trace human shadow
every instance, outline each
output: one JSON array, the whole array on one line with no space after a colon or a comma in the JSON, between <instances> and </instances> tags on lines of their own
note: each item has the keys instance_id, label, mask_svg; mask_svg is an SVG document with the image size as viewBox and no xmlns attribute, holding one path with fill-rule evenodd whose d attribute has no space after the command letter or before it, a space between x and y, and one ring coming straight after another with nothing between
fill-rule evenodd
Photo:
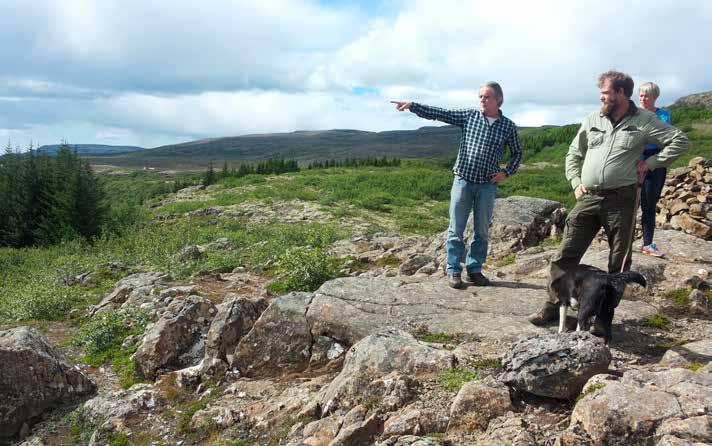
<instances>
[{"instance_id":1,"label":"human shadow","mask_svg":"<svg viewBox=\"0 0 712 446\"><path fill-rule=\"evenodd\" d=\"M546 286L538 284L534 284L523 282L499 281L495 280L491 280L490 287L497 287L515 289L528 289L545 290ZM477 287L475 284L467 283L468 288L471 287Z\"/></svg>"}]
</instances>

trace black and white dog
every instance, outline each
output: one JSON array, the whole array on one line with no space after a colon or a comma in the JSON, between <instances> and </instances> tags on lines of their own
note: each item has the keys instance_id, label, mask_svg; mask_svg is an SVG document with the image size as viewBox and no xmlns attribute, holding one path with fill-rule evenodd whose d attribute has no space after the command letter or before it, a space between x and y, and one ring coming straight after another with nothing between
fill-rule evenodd
<instances>
[{"instance_id":1,"label":"black and white dog","mask_svg":"<svg viewBox=\"0 0 712 446\"><path fill-rule=\"evenodd\" d=\"M566 271L566 273L549 284L549 293L559 301L559 333L563 332L565 328L566 313L569 306L574 310L578 309L578 320L577 331L590 329L593 316L599 321L605 332L604 338L607 345L611 339L611 327L615 309L618 305L622 297L627 283L637 283L645 287L647 283L643 275L632 271L610 274L596 267L580 264Z\"/></svg>"}]
</instances>

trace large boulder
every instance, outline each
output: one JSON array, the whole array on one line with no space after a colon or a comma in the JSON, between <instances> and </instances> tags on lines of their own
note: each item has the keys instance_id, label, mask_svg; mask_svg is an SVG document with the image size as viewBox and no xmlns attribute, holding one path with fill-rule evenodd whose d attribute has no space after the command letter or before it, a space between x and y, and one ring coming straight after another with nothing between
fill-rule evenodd
<instances>
[{"instance_id":1,"label":"large boulder","mask_svg":"<svg viewBox=\"0 0 712 446\"><path fill-rule=\"evenodd\" d=\"M399 386L388 386L388 383L396 381L393 374L418 376L434 374L450 365L452 359L450 353L432 347L419 342L409 333L395 329L388 329L366 337L357 343L347 352L341 372L320 395L320 403L324 413L328 413L340 408L350 408L375 396L387 400L394 392L399 392ZM387 375L390 379L383 380Z\"/></svg>"},{"instance_id":2,"label":"large boulder","mask_svg":"<svg viewBox=\"0 0 712 446\"><path fill-rule=\"evenodd\" d=\"M683 367L695 363L706 364L712 362L712 340L708 339L689 343L673 347L665 353L660 362L660 365L672 367Z\"/></svg>"},{"instance_id":3,"label":"large boulder","mask_svg":"<svg viewBox=\"0 0 712 446\"><path fill-rule=\"evenodd\" d=\"M595 376L585 385L584 395L574 407L569 428L562 437L577 434L589 439L594 444L604 444L616 446L630 445L675 444L711 444L712 436L710 409L712 405L712 375L677 368L659 372L649 372L637 370L628 371L620 378L610 375Z\"/></svg>"},{"instance_id":4,"label":"large boulder","mask_svg":"<svg viewBox=\"0 0 712 446\"><path fill-rule=\"evenodd\" d=\"M138 302L149 297L157 287L167 287L166 283L168 276L159 272L143 272L129 275L116 282L112 291L108 294L97 304L89 308L87 312L90 317L101 311L114 310L120 308L125 302L129 301L136 306Z\"/></svg>"},{"instance_id":5,"label":"large boulder","mask_svg":"<svg viewBox=\"0 0 712 446\"><path fill-rule=\"evenodd\" d=\"M514 343L502 360L504 372L500 379L518 390L540 396L561 399L570 399L578 395L588 379L597 374L605 373L612 358L609 350L602 340L587 332L572 332L524 338Z\"/></svg>"},{"instance_id":6,"label":"large boulder","mask_svg":"<svg viewBox=\"0 0 712 446\"><path fill-rule=\"evenodd\" d=\"M445 282L418 278L340 278L327 282L316 291L306 314L313 334L331 337L346 346L351 346L363 338L382 329L393 327L412 332L425 326L431 332L443 332L452 335L464 334L487 339L512 339L518 335L543 333L547 330L531 325L526 319L529 314L537 310L546 298L545 284L517 283L496 283L492 286L465 290L456 290L448 287Z\"/></svg>"},{"instance_id":7,"label":"large boulder","mask_svg":"<svg viewBox=\"0 0 712 446\"><path fill-rule=\"evenodd\" d=\"M5 438L12 437L20 431L25 423L30 424L35 417L52 408L74 402L94 392L95 386L91 380L59 352L35 329L27 327L19 327L0 331L0 442Z\"/></svg>"},{"instance_id":8,"label":"large boulder","mask_svg":"<svg viewBox=\"0 0 712 446\"><path fill-rule=\"evenodd\" d=\"M477 429L486 429L490 421L494 418L504 414L513 409L508 388L492 379L481 381L471 381L464 384L453 401L450 410L450 422L448 426L448 431L464 428L468 430Z\"/></svg>"},{"instance_id":9,"label":"large boulder","mask_svg":"<svg viewBox=\"0 0 712 446\"><path fill-rule=\"evenodd\" d=\"M161 371L177 369L196 365L204 355L205 345L205 335L216 312L216 308L209 299L199 296L190 296L184 299L175 301L170 304L161 318L147 330L146 334L133 357L136 372L147 379L155 379Z\"/></svg>"},{"instance_id":10,"label":"large boulder","mask_svg":"<svg viewBox=\"0 0 712 446\"><path fill-rule=\"evenodd\" d=\"M307 321L306 314L313 297L311 293L292 293L274 299L255 323L251 331L240 340L235 352L231 367L238 369L244 376L276 376L288 372L297 372L305 370L309 365L313 340Z\"/></svg>"},{"instance_id":11,"label":"large boulder","mask_svg":"<svg viewBox=\"0 0 712 446\"><path fill-rule=\"evenodd\" d=\"M213 319L209 328L206 341L206 356L219 359L227 363L232 362L234 353L240 339L252 329L254 323L267 308L267 302L263 299L254 300L237 296L230 296L217 306L217 314Z\"/></svg>"}]
</instances>

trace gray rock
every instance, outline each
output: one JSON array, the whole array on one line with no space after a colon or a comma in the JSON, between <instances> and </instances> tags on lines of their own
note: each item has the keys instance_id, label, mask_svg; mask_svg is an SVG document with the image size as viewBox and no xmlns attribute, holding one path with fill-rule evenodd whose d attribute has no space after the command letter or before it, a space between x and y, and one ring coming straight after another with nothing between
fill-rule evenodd
<instances>
[{"instance_id":1,"label":"gray rock","mask_svg":"<svg viewBox=\"0 0 712 446\"><path fill-rule=\"evenodd\" d=\"M217 306L217 313L211 323L206 340L206 356L219 359L227 363L232 362L234 353L240 339L251 330L255 322L266 309L268 305L265 299L252 300L244 297L231 296Z\"/></svg>"},{"instance_id":2,"label":"gray rock","mask_svg":"<svg viewBox=\"0 0 712 446\"><path fill-rule=\"evenodd\" d=\"M712 340L708 339L694 342L678 346L673 347L665 353L659 364L670 367L680 367L688 365L693 362L706 364L712 361Z\"/></svg>"},{"instance_id":3,"label":"gray rock","mask_svg":"<svg viewBox=\"0 0 712 446\"><path fill-rule=\"evenodd\" d=\"M504 414L513 409L508 387L491 380L484 382L472 381L464 384L453 401L450 410L450 422L448 426L448 431L460 429L486 429L490 420Z\"/></svg>"},{"instance_id":4,"label":"gray rock","mask_svg":"<svg viewBox=\"0 0 712 446\"><path fill-rule=\"evenodd\" d=\"M518 196L511 196L506 198L496 199L492 224L489 233L490 242L492 246L491 253L505 253L520 251L526 248L537 245L547 238L554 232L561 232L565 221L565 213L562 209L563 205L558 202L537 198Z\"/></svg>"},{"instance_id":5,"label":"gray rock","mask_svg":"<svg viewBox=\"0 0 712 446\"><path fill-rule=\"evenodd\" d=\"M182 248L178 254L178 260L182 262L186 262L199 259L204 253L205 249L199 246L195 245L187 245Z\"/></svg>"},{"instance_id":6,"label":"gray rock","mask_svg":"<svg viewBox=\"0 0 712 446\"><path fill-rule=\"evenodd\" d=\"M565 333L524 338L514 343L502 360L504 373L499 379L519 390L540 396L563 399L569 399L578 395L587 380L596 374L605 373L612 358L610 352L602 340L586 332Z\"/></svg>"},{"instance_id":7,"label":"gray rock","mask_svg":"<svg viewBox=\"0 0 712 446\"><path fill-rule=\"evenodd\" d=\"M658 372L649 372L634 370L627 372L620 378L609 375L599 375L591 379L584 390L585 396L578 401L571 416L571 423L567 432L577 431L596 444L620 445L653 444L653 438L667 437L664 444L674 444L672 436L697 441L694 437L700 435L700 425L704 420L689 419L707 415L712 402L712 375L679 368ZM706 442L712 439L709 429L703 431Z\"/></svg>"},{"instance_id":8,"label":"gray rock","mask_svg":"<svg viewBox=\"0 0 712 446\"><path fill-rule=\"evenodd\" d=\"M104 297L98 304L90 307L87 311L88 316L92 316L101 311L112 310L118 309L127 302L137 306L146 296L150 295L154 288L165 285L168 276L159 272L146 272L140 273L132 274L118 281L111 292Z\"/></svg>"},{"instance_id":9,"label":"gray rock","mask_svg":"<svg viewBox=\"0 0 712 446\"><path fill-rule=\"evenodd\" d=\"M658 445L665 439L670 444L676 444L671 440L688 441L700 444L708 444L712 443L712 415L707 415L695 416L684 419L665 419L656 430L656 437L660 438Z\"/></svg>"},{"instance_id":10,"label":"gray rock","mask_svg":"<svg viewBox=\"0 0 712 446\"><path fill-rule=\"evenodd\" d=\"M16 435L26 425L32 424L33 419L46 411L61 405L73 403L94 392L95 386L93 382L49 343L46 338L33 328L19 327L0 331L0 441Z\"/></svg>"},{"instance_id":11,"label":"gray rock","mask_svg":"<svg viewBox=\"0 0 712 446\"><path fill-rule=\"evenodd\" d=\"M490 339L511 339L520 334L546 333L546 330L534 326L527 321L526 316L539 308L546 296L545 284L508 283L463 291L449 288L445 282L419 278L395 279L358 277L336 279L326 283L314 293L314 298L306 314L313 334L328 336L347 346L353 345L361 339L384 328L395 327L409 332L424 326L431 332L444 332L450 334L467 334Z\"/></svg>"},{"instance_id":12,"label":"gray rock","mask_svg":"<svg viewBox=\"0 0 712 446\"><path fill-rule=\"evenodd\" d=\"M383 432L383 415L374 413L361 422L349 425L345 422L337 437L329 443L329 446L360 446L374 443L374 440Z\"/></svg>"},{"instance_id":13,"label":"gray rock","mask_svg":"<svg viewBox=\"0 0 712 446\"><path fill-rule=\"evenodd\" d=\"M428 437L417 436L413 435L407 435L399 437L392 437L388 439L377 444L377 446L443 446L447 444L452 444L449 442L446 443L436 439Z\"/></svg>"},{"instance_id":14,"label":"gray rock","mask_svg":"<svg viewBox=\"0 0 712 446\"><path fill-rule=\"evenodd\" d=\"M414 274L422 268L433 263L434 261L433 257L425 254L413 254L406 259L399 267L399 271L401 275L410 276Z\"/></svg>"},{"instance_id":15,"label":"gray rock","mask_svg":"<svg viewBox=\"0 0 712 446\"><path fill-rule=\"evenodd\" d=\"M404 375L411 375L415 376L433 374L439 370L449 366L451 359L450 354L418 342L412 335L392 328L364 338L347 352L341 372L319 396L324 413L329 413L339 408L350 408L370 398L383 396L386 388L372 383L394 372Z\"/></svg>"},{"instance_id":16,"label":"gray rock","mask_svg":"<svg viewBox=\"0 0 712 446\"><path fill-rule=\"evenodd\" d=\"M296 372L305 370L309 364L313 339L305 315L313 297L311 293L291 293L274 299L255 323L251 331L241 339L237 347L231 367L238 369L244 376L275 376L288 372Z\"/></svg>"},{"instance_id":17,"label":"gray rock","mask_svg":"<svg viewBox=\"0 0 712 446\"><path fill-rule=\"evenodd\" d=\"M83 409L82 415L86 421L95 424L108 420L112 420L118 422L147 411L153 411L159 408L165 404L158 391L148 384L137 384L126 390L116 391L97 396L85 402Z\"/></svg>"},{"instance_id":18,"label":"gray rock","mask_svg":"<svg viewBox=\"0 0 712 446\"><path fill-rule=\"evenodd\" d=\"M155 379L160 371L176 369L196 365L204 355L204 336L208 329L210 321L217 311L209 299L199 296L190 296L185 299L173 301L166 310L165 314L152 326L148 328L147 332L133 357L136 371L139 375L149 379Z\"/></svg>"}]
</instances>

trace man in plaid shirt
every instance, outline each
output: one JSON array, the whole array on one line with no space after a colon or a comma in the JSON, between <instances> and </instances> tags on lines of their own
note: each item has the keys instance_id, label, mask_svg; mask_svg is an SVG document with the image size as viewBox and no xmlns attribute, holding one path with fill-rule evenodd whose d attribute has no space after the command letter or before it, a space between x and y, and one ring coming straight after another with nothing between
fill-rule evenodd
<instances>
[{"instance_id":1,"label":"man in plaid shirt","mask_svg":"<svg viewBox=\"0 0 712 446\"><path fill-rule=\"evenodd\" d=\"M482 273L488 250L488 233L499 183L517 171L522 155L522 151L515 124L503 115L500 109L503 102L503 91L497 82L487 82L479 89L480 109L464 109L448 110L408 101L392 101L400 112L408 110L423 118L441 121L462 128L462 134L457 159L453 169L455 175L451 191L450 214L447 242L447 270L450 287L463 288L461 260L465 250L463 234L471 211L474 217L474 231L466 261L468 281L478 286L486 286L491 283ZM511 159L503 170L499 164L504 153L505 145L511 150Z\"/></svg>"}]
</instances>

